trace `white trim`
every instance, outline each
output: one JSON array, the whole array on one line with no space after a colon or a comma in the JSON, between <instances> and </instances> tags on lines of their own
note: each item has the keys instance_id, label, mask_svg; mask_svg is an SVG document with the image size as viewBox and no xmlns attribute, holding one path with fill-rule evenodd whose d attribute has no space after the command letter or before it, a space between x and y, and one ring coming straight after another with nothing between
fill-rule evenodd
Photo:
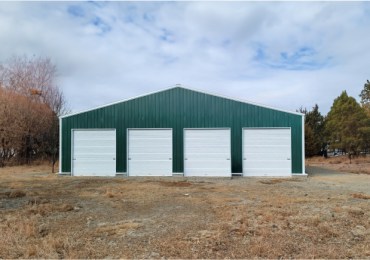
<instances>
[{"instance_id":1,"label":"white trim","mask_svg":"<svg viewBox=\"0 0 370 260\"><path fill-rule=\"evenodd\" d=\"M182 85L176 85L161 90L152 92L127 99L118 101L103 105L93 108L77 112L62 116L59 118L64 118L91 111L102 108L121 103L129 101L135 99L150 95L176 88L180 88L193 91L200 93L222 98L235 101L244 103L261 107L274 110L291 114L303 116L304 114L298 112L294 112L276 108L269 106L249 101L240 99L233 98L226 96L221 95L219 94L215 94L210 92L206 92L199 90L191 88L180 86Z\"/></svg>"},{"instance_id":2,"label":"white trim","mask_svg":"<svg viewBox=\"0 0 370 260\"><path fill-rule=\"evenodd\" d=\"M59 174L62 174L62 120L63 119L59 118L59 163L58 161L59 165Z\"/></svg>"},{"instance_id":3,"label":"white trim","mask_svg":"<svg viewBox=\"0 0 370 260\"><path fill-rule=\"evenodd\" d=\"M103 105L93 108L84 110L66 115L60 117L63 118L64 118L87 112L102 108L117 104L125 102L139 98L144 97L148 95L154 94L172 89L177 87L179 86L173 86L160 90L152 92L149 92L149 93L136 96L123 100L117 101Z\"/></svg>"},{"instance_id":4,"label":"white trim","mask_svg":"<svg viewBox=\"0 0 370 260\"><path fill-rule=\"evenodd\" d=\"M71 163L71 176L74 176L73 161L74 153L73 155L74 147L74 131L114 131L115 133L115 142L116 140L115 149L115 161L116 167L115 165L116 170L115 171L117 176L117 133L116 128L72 128L71 131L71 159L70 157Z\"/></svg>"},{"instance_id":5,"label":"white trim","mask_svg":"<svg viewBox=\"0 0 370 260\"><path fill-rule=\"evenodd\" d=\"M303 113L302 120L302 174L305 174L305 116Z\"/></svg>"},{"instance_id":6,"label":"white trim","mask_svg":"<svg viewBox=\"0 0 370 260\"><path fill-rule=\"evenodd\" d=\"M222 98L240 102L244 103L261 107L274 110L291 114L298 115L302 116L303 114L299 112L294 112L276 108L262 104L245 100L234 98L224 95L218 94L211 92L207 92L200 90L199 90L192 88L184 87L180 87L184 89L190 90L204 94L210 95ZM176 87L178 87L177 85Z\"/></svg>"},{"instance_id":7,"label":"white trim","mask_svg":"<svg viewBox=\"0 0 370 260\"><path fill-rule=\"evenodd\" d=\"M200 127L196 128L183 128L183 130L228 130L232 128L230 127L207 127L205 128Z\"/></svg>"},{"instance_id":8,"label":"white trim","mask_svg":"<svg viewBox=\"0 0 370 260\"><path fill-rule=\"evenodd\" d=\"M76 129L71 129L71 145L70 149L71 149L70 155L71 153L70 161L71 159L70 170L71 176L74 176L73 169L73 161L74 153L73 155L74 147L74 130Z\"/></svg>"},{"instance_id":9,"label":"white trim","mask_svg":"<svg viewBox=\"0 0 370 260\"><path fill-rule=\"evenodd\" d=\"M127 128L126 131L126 173L128 178L130 176L129 165L129 159L128 161L129 155L129 130L171 130L171 137L172 141L171 148L171 154L172 172L172 176L173 174L173 160L174 162L173 155L173 128ZM135 175L134 177L136 177Z\"/></svg>"},{"instance_id":10,"label":"white trim","mask_svg":"<svg viewBox=\"0 0 370 260\"><path fill-rule=\"evenodd\" d=\"M291 175L293 176L291 177L302 177L300 176L304 177L309 175L305 173L302 174L300 173L295 173Z\"/></svg>"}]
</instances>

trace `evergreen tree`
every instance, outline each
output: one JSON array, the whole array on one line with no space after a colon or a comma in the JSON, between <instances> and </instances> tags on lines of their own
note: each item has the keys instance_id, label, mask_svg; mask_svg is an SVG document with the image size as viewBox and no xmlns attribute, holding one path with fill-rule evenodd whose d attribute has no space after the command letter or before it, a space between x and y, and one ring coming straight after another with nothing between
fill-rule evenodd
<instances>
[{"instance_id":1,"label":"evergreen tree","mask_svg":"<svg viewBox=\"0 0 370 260\"><path fill-rule=\"evenodd\" d=\"M299 111L305 114L305 153L307 157L309 157L320 154L320 152L325 145L324 138L324 125L325 119L319 111L319 108L317 104L315 104L311 111L307 111L307 109L300 108Z\"/></svg>"},{"instance_id":2,"label":"evergreen tree","mask_svg":"<svg viewBox=\"0 0 370 260\"><path fill-rule=\"evenodd\" d=\"M368 125L368 118L364 110L356 101L353 97L349 97L346 91L343 91L340 96L335 99L327 117L326 128L327 135L330 141L330 147L340 149L343 151L348 153L351 159L351 155L355 154L363 148L364 136L364 130Z\"/></svg>"},{"instance_id":3,"label":"evergreen tree","mask_svg":"<svg viewBox=\"0 0 370 260\"><path fill-rule=\"evenodd\" d=\"M369 116L370 116L370 82L368 79L367 81L364 85L364 89L361 92L359 96L361 97L361 104L366 111Z\"/></svg>"},{"instance_id":4,"label":"evergreen tree","mask_svg":"<svg viewBox=\"0 0 370 260\"><path fill-rule=\"evenodd\" d=\"M309 126L312 130L313 134L313 138L312 143L313 141L312 147L313 145L314 150L312 155L317 155L322 149L325 145L324 140L324 129L325 123L324 118L319 111L319 108L317 104L315 104L311 111L310 111L306 114L305 121L306 125Z\"/></svg>"}]
</instances>

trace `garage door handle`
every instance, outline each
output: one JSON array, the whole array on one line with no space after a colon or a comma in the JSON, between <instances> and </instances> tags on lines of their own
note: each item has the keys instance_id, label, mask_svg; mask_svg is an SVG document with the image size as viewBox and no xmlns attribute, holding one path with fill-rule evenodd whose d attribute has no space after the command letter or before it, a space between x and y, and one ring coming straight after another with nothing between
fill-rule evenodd
<instances>
[{"instance_id":1,"label":"garage door handle","mask_svg":"<svg viewBox=\"0 0 370 260\"><path fill-rule=\"evenodd\" d=\"M287 158L287 160L290 160L290 158Z\"/></svg>"},{"instance_id":2,"label":"garage door handle","mask_svg":"<svg viewBox=\"0 0 370 260\"><path fill-rule=\"evenodd\" d=\"M246 160L246 158L243 158L243 160Z\"/></svg>"},{"instance_id":3,"label":"garage door handle","mask_svg":"<svg viewBox=\"0 0 370 260\"><path fill-rule=\"evenodd\" d=\"M115 160L115 158L112 159Z\"/></svg>"},{"instance_id":4,"label":"garage door handle","mask_svg":"<svg viewBox=\"0 0 370 260\"><path fill-rule=\"evenodd\" d=\"M131 158L128 158L128 160L131 160Z\"/></svg>"},{"instance_id":5,"label":"garage door handle","mask_svg":"<svg viewBox=\"0 0 370 260\"><path fill-rule=\"evenodd\" d=\"M172 158L169 158L169 160L172 160Z\"/></svg>"},{"instance_id":6,"label":"garage door handle","mask_svg":"<svg viewBox=\"0 0 370 260\"><path fill-rule=\"evenodd\" d=\"M185 160L188 160L186 157Z\"/></svg>"},{"instance_id":7,"label":"garage door handle","mask_svg":"<svg viewBox=\"0 0 370 260\"><path fill-rule=\"evenodd\" d=\"M76 158L73 158L73 160L76 160Z\"/></svg>"},{"instance_id":8,"label":"garage door handle","mask_svg":"<svg viewBox=\"0 0 370 260\"><path fill-rule=\"evenodd\" d=\"M230 158L227 158L227 160L230 160Z\"/></svg>"}]
</instances>

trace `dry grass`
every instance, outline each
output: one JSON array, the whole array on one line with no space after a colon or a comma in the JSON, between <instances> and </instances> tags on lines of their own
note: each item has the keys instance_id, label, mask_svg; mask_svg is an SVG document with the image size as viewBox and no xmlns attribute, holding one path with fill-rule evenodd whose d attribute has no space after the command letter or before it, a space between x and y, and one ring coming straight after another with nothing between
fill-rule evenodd
<instances>
[{"instance_id":1,"label":"dry grass","mask_svg":"<svg viewBox=\"0 0 370 260\"><path fill-rule=\"evenodd\" d=\"M370 199L370 195L368 195L361 193L356 193L352 194L353 198L364 199Z\"/></svg>"},{"instance_id":2,"label":"dry grass","mask_svg":"<svg viewBox=\"0 0 370 260\"><path fill-rule=\"evenodd\" d=\"M306 166L317 166L326 168L342 172L346 172L360 174L370 174L370 155L366 156L359 156L352 159L350 164L349 156L342 156L325 158L321 157L314 157L306 159Z\"/></svg>"},{"instance_id":3,"label":"dry grass","mask_svg":"<svg viewBox=\"0 0 370 260\"><path fill-rule=\"evenodd\" d=\"M0 174L0 258L163 258L278 258L370 258L370 207L365 186L358 185L370 182L370 176L351 175L346 179L312 177L308 179L259 179L255 178L211 179L142 178L83 178L61 177L42 172L42 165L34 168L9 170Z\"/></svg>"},{"instance_id":4,"label":"dry grass","mask_svg":"<svg viewBox=\"0 0 370 260\"><path fill-rule=\"evenodd\" d=\"M18 198L26 196L26 193L20 190L16 190L11 192L10 191L9 198Z\"/></svg>"},{"instance_id":5,"label":"dry grass","mask_svg":"<svg viewBox=\"0 0 370 260\"><path fill-rule=\"evenodd\" d=\"M260 183L265 184L276 184L284 182L298 182L302 181L297 178L275 178L273 179L264 179L259 181Z\"/></svg>"}]
</instances>

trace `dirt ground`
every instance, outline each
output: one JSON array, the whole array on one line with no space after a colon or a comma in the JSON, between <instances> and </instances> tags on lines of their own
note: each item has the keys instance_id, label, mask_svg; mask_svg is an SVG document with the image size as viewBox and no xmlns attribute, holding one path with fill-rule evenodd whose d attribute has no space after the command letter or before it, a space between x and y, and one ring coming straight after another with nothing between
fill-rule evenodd
<instances>
[{"instance_id":1,"label":"dirt ground","mask_svg":"<svg viewBox=\"0 0 370 260\"><path fill-rule=\"evenodd\" d=\"M354 158L350 161L347 155L338 156L326 158L320 157L316 157L310 158L306 160L306 165L311 166L326 167L324 168L335 170L335 171L355 173L370 174L370 155L365 156L359 156Z\"/></svg>"},{"instance_id":2,"label":"dirt ground","mask_svg":"<svg viewBox=\"0 0 370 260\"><path fill-rule=\"evenodd\" d=\"M0 168L0 258L366 258L370 259L370 175L337 173L316 167L307 167L310 174L308 178L273 179L236 177L231 179L211 178L132 178L116 177L112 178L62 177L50 173L48 166Z\"/></svg>"}]
</instances>

